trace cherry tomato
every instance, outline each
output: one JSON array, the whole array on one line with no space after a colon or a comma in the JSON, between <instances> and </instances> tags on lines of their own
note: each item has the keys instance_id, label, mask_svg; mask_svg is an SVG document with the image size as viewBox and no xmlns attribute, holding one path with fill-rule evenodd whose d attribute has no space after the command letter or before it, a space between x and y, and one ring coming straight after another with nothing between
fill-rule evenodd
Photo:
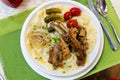
<instances>
[{"instance_id":1,"label":"cherry tomato","mask_svg":"<svg viewBox=\"0 0 120 80\"><path fill-rule=\"evenodd\" d=\"M73 17L74 16L79 16L81 14L81 10L78 8L76 7L74 7L70 9L70 11Z\"/></svg>"},{"instance_id":2,"label":"cherry tomato","mask_svg":"<svg viewBox=\"0 0 120 80\"><path fill-rule=\"evenodd\" d=\"M67 20L71 18L72 16L70 12L66 12L64 15L64 19Z\"/></svg>"},{"instance_id":3,"label":"cherry tomato","mask_svg":"<svg viewBox=\"0 0 120 80\"><path fill-rule=\"evenodd\" d=\"M69 28L73 27L73 28L78 26L78 24L77 20L75 20L69 19L67 22L67 27Z\"/></svg>"}]
</instances>

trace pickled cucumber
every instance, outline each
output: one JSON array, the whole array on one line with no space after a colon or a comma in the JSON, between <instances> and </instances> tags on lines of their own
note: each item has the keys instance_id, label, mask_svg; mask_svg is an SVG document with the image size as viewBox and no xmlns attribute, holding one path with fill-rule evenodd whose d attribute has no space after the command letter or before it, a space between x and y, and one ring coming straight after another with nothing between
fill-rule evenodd
<instances>
[{"instance_id":1,"label":"pickled cucumber","mask_svg":"<svg viewBox=\"0 0 120 80\"><path fill-rule=\"evenodd\" d=\"M46 9L46 14L59 13L63 12L60 10L62 9L56 8L49 8L51 9Z\"/></svg>"},{"instance_id":2,"label":"pickled cucumber","mask_svg":"<svg viewBox=\"0 0 120 80\"><path fill-rule=\"evenodd\" d=\"M51 21L60 20L60 21L64 21L64 18L62 16L54 14L51 14L47 16L44 18L44 20L47 24L48 23Z\"/></svg>"}]
</instances>

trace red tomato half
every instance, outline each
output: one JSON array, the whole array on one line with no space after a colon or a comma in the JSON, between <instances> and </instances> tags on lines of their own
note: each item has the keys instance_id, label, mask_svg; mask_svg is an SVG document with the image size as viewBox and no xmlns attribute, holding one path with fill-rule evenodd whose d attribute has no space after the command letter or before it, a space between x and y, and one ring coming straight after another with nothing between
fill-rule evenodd
<instances>
[{"instance_id":1,"label":"red tomato half","mask_svg":"<svg viewBox=\"0 0 120 80\"><path fill-rule=\"evenodd\" d=\"M69 28L73 27L73 28L78 26L78 24L77 20L73 20L71 19L67 21L67 27Z\"/></svg>"},{"instance_id":2,"label":"red tomato half","mask_svg":"<svg viewBox=\"0 0 120 80\"><path fill-rule=\"evenodd\" d=\"M71 18L72 16L70 12L66 12L64 15L64 19L67 20Z\"/></svg>"},{"instance_id":3,"label":"red tomato half","mask_svg":"<svg viewBox=\"0 0 120 80\"><path fill-rule=\"evenodd\" d=\"M74 16L79 16L81 14L81 10L78 8L76 7L74 7L70 9L70 11L73 17Z\"/></svg>"}]
</instances>

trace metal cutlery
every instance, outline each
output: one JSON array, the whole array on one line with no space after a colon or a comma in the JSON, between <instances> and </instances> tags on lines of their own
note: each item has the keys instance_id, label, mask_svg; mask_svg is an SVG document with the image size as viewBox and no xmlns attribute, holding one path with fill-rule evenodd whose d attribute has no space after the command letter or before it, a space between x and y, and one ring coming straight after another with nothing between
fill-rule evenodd
<instances>
[{"instance_id":1,"label":"metal cutlery","mask_svg":"<svg viewBox=\"0 0 120 80\"><path fill-rule=\"evenodd\" d=\"M97 0L96 4L96 8L101 15L105 17L105 18L109 23L113 31L118 42L120 45L120 39L116 31L114 26L110 20L107 15L108 10L107 5L105 0Z\"/></svg>"},{"instance_id":2,"label":"metal cutlery","mask_svg":"<svg viewBox=\"0 0 120 80\"><path fill-rule=\"evenodd\" d=\"M0 80L4 80L1 74L0 75Z\"/></svg>"},{"instance_id":3,"label":"metal cutlery","mask_svg":"<svg viewBox=\"0 0 120 80\"><path fill-rule=\"evenodd\" d=\"M117 50L117 48L113 40L110 35L105 26L100 18L100 16L96 9L92 0L87 0L90 7L90 8L96 16L98 19L104 31L109 42L112 49L115 51Z\"/></svg>"}]
</instances>

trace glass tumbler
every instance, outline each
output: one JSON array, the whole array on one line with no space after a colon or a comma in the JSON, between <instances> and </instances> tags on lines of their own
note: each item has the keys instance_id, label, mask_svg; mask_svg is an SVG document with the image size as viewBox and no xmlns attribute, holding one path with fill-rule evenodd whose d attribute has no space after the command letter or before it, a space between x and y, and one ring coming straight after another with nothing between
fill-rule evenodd
<instances>
[{"instance_id":1,"label":"glass tumbler","mask_svg":"<svg viewBox=\"0 0 120 80\"><path fill-rule=\"evenodd\" d=\"M11 7L15 8L19 6L23 0L2 0L2 2L3 2L7 5Z\"/></svg>"}]
</instances>

